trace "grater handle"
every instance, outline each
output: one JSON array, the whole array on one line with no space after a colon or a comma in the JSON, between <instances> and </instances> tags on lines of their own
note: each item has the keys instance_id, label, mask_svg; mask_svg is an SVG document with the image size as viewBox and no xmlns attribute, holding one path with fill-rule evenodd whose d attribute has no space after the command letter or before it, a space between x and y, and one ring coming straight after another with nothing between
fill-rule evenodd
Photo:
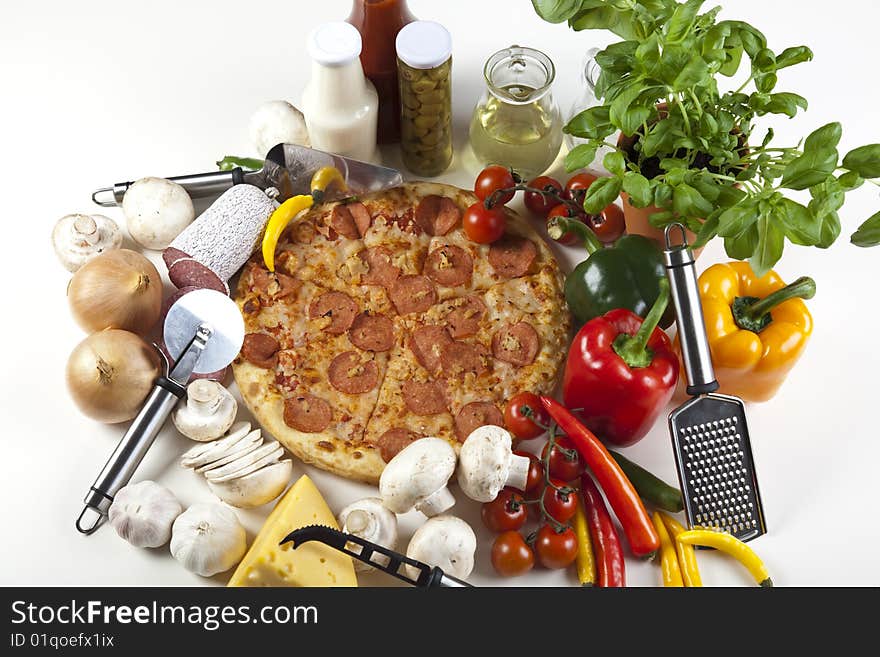
<instances>
[{"instance_id":1,"label":"grater handle","mask_svg":"<svg viewBox=\"0 0 880 657\"><path fill-rule=\"evenodd\" d=\"M665 263L675 310L679 337L681 344L685 371L688 383L687 392L691 397L716 391L720 387L715 377L704 321L697 280L694 256L688 244L685 229L681 224L671 224L665 228L666 248L664 252ZM682 244L677 246L671 244L671 233L676 228L680 230L682 237Z\"/></svg>"}]
</instances>

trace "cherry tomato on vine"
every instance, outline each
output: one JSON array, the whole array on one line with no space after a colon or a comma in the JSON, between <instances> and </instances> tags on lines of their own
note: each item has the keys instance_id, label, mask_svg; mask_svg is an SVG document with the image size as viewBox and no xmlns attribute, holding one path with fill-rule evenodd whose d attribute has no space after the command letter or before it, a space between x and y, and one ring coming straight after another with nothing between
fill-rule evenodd
<instances>
[{"instance_id":1,"label":"cherry tomato on vine","mask_svg":"<svg viewBox=\"0 0 880 657\"><path fill-rule=\"evenodd\" d=\"M584 222L584 215L574 213L571 207L565 204L560 204L551 209L547 217L548 222L552 217L564 217ZM570 232L566 232L556 241L561 244L570 246L579 242L580 238L574 233Z\"/></svg>"},{"instance_id":2,"label":"cherry tomato on vine","mask_svg":"<svg viewBox=\"0 0 880 657\"><path fill-rule=\"evenodd\" d=\"M625 231L625 223L623 210L617 204L610 204L598 215L589 216L589 224L601 242L608 244L614 242L622 236Z\"/></svg>"},{"instance_id":3,"label":"cherry tomato on vine","mask_svg":"<svg viewBox=\"0 0 880 657\"><path fill-rule=\"evenodd\" d=\"M538 530L534 544L534 549L539 563L547 569L560 569L568 567L576 559L578 546L575 532L569 527L558 533L552 524L547 523Z\"/></svg>"},{"instance_id":4,"label":"cherry tomato on vine","mask_svg":"<svg viewBox=\"0 0 880 657\"><path fill-rule=\"evenodd\" d=\"M568 482L576 479L584 472L584 466L577 451L569 439L563 436L558 436L552 449L549 442L543 448L541 456L542 461L547 459L548 447L550 451L548 463L550 475L560 480Z\"/></svg>"},{"instance_id":5,"label":"cherry tomato on vine","mask_svg":"<svg viewBox=\"0 0 880 657\"><path fill-rule=\"evenodd\" d=\"M477 243L488 244L496 241L504 235L506 226L506 221L503 209L499 206L488 210L481 201L472 205L465 211L462 221L464 230L469 239Z\"/></svg>"},{"instance_id":6,"label":"cherry tomato on vine","mask_svg":"<svg viewBox=\"0 0 880 657\"><path fill-rule=\"evenodd\" d=\"M519 533L515 531L508 531L499 535L493 543L491 551L491 562L496 572L504 577L512 577L522 575L530 571L534 567L535 556L532 550Z\"/></svg>"},{"instance_id":7,"label":"cherry tomato on vine","mask_svg":"<svg viewBox=\"0 0 880 657\"><path fill-rule=\"evenodd\" d=\"M529 440L537 437L544 433L545 429L541 425L547 426L551 419L543 407L538 396L529 392L522 392L514 396L509 400L504 412L504 425L517 440Z\"/></svg>"},{"instance_id":8,"label":"cherry tomato on vine","mask_svg":"<svg viewBox=\"0 0 880 657\"><path fill-rule=\"evenodd\" d=\"M490 531L498 533L519 529L525 524L527 517L527 509L523 502L523 497L519 492L511 488L504 488L493 501L482 504L481 516L484 524Z\"/></svg>"},{"instance_id":9,"label":"cherry tomato on vine","mask_svg":"<svg viewBox=\"0 0 880 657\"><path fill-rule=\"evenodd\" d=\"M557 521L561 523L566 523L574 516L577 506L577 495L575 491L564 493L558 489L567 487L567 483L559 479L551 478L549 482L553 485L548 485L543 494L543 505L547 513Z\"/></svg>"},{"instance_id":10,"label":"cherry tomato on vine","mask_svg":"<svg viewBox=\"0 0 880 657\"><path fill-rule=\"evenodd\" d=\"M576 175L569 179L565 186L564 193L565 198L575 201L582 205L584 196L589 188L598 178L597 176L589 173L584 172Z\"/></svg>"},{"instance_id":11,"label":"cherry tomato on vine","mask_svg":"<svg viewBox=\"0 0 880 657\"><path fill-rule=\"evenodd\" d=\"M481 171L475 181L474 190L475 195L483 202L496 191L514 187L516 182L512 173L509 169L499 165L491 165ZM513 198L515 191L510 189L510 191L496 196L493 200L494 205L504 205Z\"/></svg>"},{"instance_id":12,"label":"cherry tomato on vine","mask_svg":"<svg viewBox=\"0 0 880 657\"><path fill-rule=\"evenodd\" d=\"M514 450L513 453L517 455L529 458L530 462L527 478L526 488L523 492L530 499L537 496L544 481L544 470L541 462L534 454L519 450Z\"/></svg>"},{"instance_id":13,"label":"cherry tomato on vine","mask_svg":"<svg viewBox=\"0 0 880 657\"><path fill-rule=\"evenodd\" d=\"M538 192L526 191L524 194L524 205L534 214L541 217L546 217L550 210L558 204L558 200L554 196L542 194ZM563 188L560 182L548 176L540 176L529 182L528 187L545 191L549 189L558 195L562 194Z\"/></svg>"}]
</instances>

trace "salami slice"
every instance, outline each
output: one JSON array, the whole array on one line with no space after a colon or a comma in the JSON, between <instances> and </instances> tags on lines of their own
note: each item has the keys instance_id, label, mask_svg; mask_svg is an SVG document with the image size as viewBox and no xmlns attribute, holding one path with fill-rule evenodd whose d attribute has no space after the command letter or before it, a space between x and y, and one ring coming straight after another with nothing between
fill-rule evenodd
<instances>
[{"instance_id":1,"label":"salami slice","mask_svg":"<svg viewBox=\"0 0 880 657\"><path fill-rule=\"evenodd\" d=\"M417 360L430 374L436 374L440 368L442 350L444 346L453 341L445 327L429 325L420 327L413 331L410 339L409 346Z\"/></svg>"},{"instance_id":2,"label":"salami slice","mask_svg":"<svg viewBox=\"0 0 880 657\"><path fill-rule=\"evenodd\" d=\"M519 277L528 273L537 257L537 246L531 240L518 236L508 235L491 245L488 256L489 262L495 272L500 276L507 279Z\"/></svg>"},{"instance_id":3,"label":"salami slice","mask_svg":"<svg viewBox=\"0 0 880 657\"><path fill-rule=\"evenodd\" d=\"M273 369L276 365L278 361L278 352L281 346L277 339L270 335L263 333L249 333L245 335L241 350L241 356L250 363L258 367L265 369Z\"/></svg>"},{"instance_id":4,"label":"salami slice","mask_svg":"<svg viewBox=\"0 0 880 657\"><path fill-rule=\"evenodd\" d=\"M323 319L326 323L322 330L332 335L340 335L345 332L351 327L358 312L358 307L356 303L351 297L344 293L336 291L331 291L322 294L312 302L309 308L309 316L313 320Z\"/></svg>"},{"instance_id":5,"label":"salami slice","mask_svg":"<svg viewBox=\"0 0 880 657\"><path fill-rule=\"evenodd\" d=\"M358 202L351 203L346 206L353 220L360 237L364 237L372 224L372 217L366 206Z\"/></svg>"},{"instance_id":6,"label":"salami slice","mask_svg":"<svg viewBox=\"0 0 880 657\"><path fill-rule=\"evenodd\" d=\"M373 389L378 385L379 377L378 366L374 360L362 360L360 355L353 350L337 355L331 362L328 369L328 378L332 386L341 392L352 395L365 393Z\"/></svg>"},{"instance_id":7,"label":"salami slice","mask_svg":"<svg viewBox=\"0 0 880 657\"><path fill-rule=\"evenodd\" d=\"M403 428L394 428L385 432L378 438L377 442L380 452L381 457L387 464L395 456L407 446L421 437L414 432Z\"/></svg>"},{"instance_id":8,"label":"salami slice","mask_svg":"<svg viewBox=\"0 0 880 657\"><path fill-rule=\"evenodd\" d=\"M421 200L415 210L415 222L423 231L433 236L440 236L445 235L453 229L461 220L461 211L452 199L444 196L430 195Z\"/></svg>"},{"instance_id":9,"label":"salami slice","mask_svg":"<svg viewBox=\"0 0 880 657\"><path fill-rule=\"evenodd\" d=\"M178 288L192 287L200 289L210 289L229 295L228 284L209 268L192 258L178 258L168 268L169 280Z\"/></svg>"},{"instance_id":10,"label":"salami slice","mask_svg":"<svg viewBox=\"0 0 880 657\"><path fill-rule=\"evenodd\" d=\"M436 284L447 287L453 287L466 284L470 281L473 271L473 260L470 254L462 248L454 245L444 245L428 253L424 266L424 274L433 280Z\"/></svg>"},{"instance_id":11,"label":"salami slice","mask_svg":"<svg viewBox=\"0 0 880 657\"><path fill-rule=\"evenodd\" d=\"M405 405L410 412L420 416L427 416L439 414L447 410L443 390L439 383L433 381L419 382L408 380L403 383L402 394Z\"/></svg>"},{"instance_id":12,"label":"salami slice","mask_svg":"<svg viewBox=\"0 0 880 657\"><path fill-rule=\"evenodd\" d=\"M481 322L485 316L487 311L486 306L480 298L476 296L471 296L466 298L465 302L450 312L446 317L447 327L451 336L456 339L474 335L479 331Z\"/></svg>"},{"instance_id":13,"label":"salami slice","mask_svg":"<svg viewBox=\"0 0 880 657\"><path fill-rule=\"evenodd\" d=\"M258 265L253 265L251 269L251 282L252 288L261 298L269 300L283 299L292 295L298 292L302 285L301 281L292 277L279 272L270 272L266 269Z\"/></svg>"},{"instance_id":14,"label":"salami slice","mask_svg":"<svg viewBox=\"0 0 880 657\"><path fill-rule=\"evenodd\" d=\"M340 204L334 207L331 214L330 227L338 234L350 239L357 239L360 235L356 223L348 206Z\"/></svg>"},{"instance_id":15,"label":"salami slice","mask_svg":"<svg viewBox=\"0 0 880 657\"><path fill-rule=\"evenodd\" d=\"M332 421L333 413L330 404L319 397L307 393L303 393L284 400L283 419L288 426L304 433L317 433L325 430Z\"/></svg>"},{"instance_id":16,"label":"salami slice","mask_svg":"<svg viewBox=\"0 0 880 657\"><path fill-rule=\"evenodd\" d=\"M437 302L437 294L434 284L428 277L421 275L404 275L394 281L388 290L389 296L397 311L401 315L426 311Z\"/></svg>"},{"instance_id":17,"label":"salami slice","mask_svg":"<svg viewBox=\"0 0 880 657\"><path fill-rule=\"evenodd\" d=\"M355 346L366 351L382 352L387 351L394 345L394 332L393 323L387 316L363 313L356 317L349 331L349 340Z\"/></svg>"},{"instance_id":18,"label":"salami slice","mask_svg":"<svg viewBox=\"0 0 880 657\"><path fill-rule=\"evenodd\" d=\"M461 408L454 420L456 437L460 442L464 442L471 433L480 426L489 425L503 426L503 416L500 410L491 402L486 402L478 401L467 404Z\"/></svg>"},{"instance_id":19,"label":"salami slice","mask_svg":"<svg viewBox=\"0 0 880 657\"><path fill-rule=\"evenodd\" d=\"M520 367L531 364L534 360L540 347L540 338L532 325L526 322L520 322L504 328L495 333L492 340L492 347L493 355L498 359Z\"/></svg>"},{"instance_id":20,"label":"salami slice","mask_svg":"<svg viewBox=\"0 0 880 657\"><path fill-rule=\"evenodd\" d=\"M392 264L392 252L388 248L381 246L376 246L365 249L357 254L368 268L368 272L362 276L361 280L362 284L369 285L379 285L389 288L400 275L401 271L398 267Z\"/></svg>"},{"instance_id":21,"label":"salami slice","mask_svg":"<svg viewBox=\"0 0 880 657\"><path fill-rule=\"evenodd\" d=\"M482 346L453 340L441 347L440 362L440 374L445 378L456 378L469 373L478 376L489 370L489 360L488 355Z\"/></svg>"}]
</instances>

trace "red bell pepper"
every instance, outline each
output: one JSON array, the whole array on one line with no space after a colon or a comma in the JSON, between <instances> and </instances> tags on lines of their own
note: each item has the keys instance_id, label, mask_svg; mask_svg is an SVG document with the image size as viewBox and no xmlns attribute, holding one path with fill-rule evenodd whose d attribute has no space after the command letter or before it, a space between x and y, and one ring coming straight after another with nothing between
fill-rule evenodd
<instances>
[{"instance_id":1,"label":"red bell pepper","mask_svg":"<svg viewBox=\"0 0 880 657\"><path fill-rule=\"evenodd\" d=\"M625 587L625 563L619 536L600 492L593 480L588 473L584 473L581 478L581 493L583 498L586 518L595 554L598 578L597 587Z\"/></svg>"},{"instance_id":2,"label":"red bell pepper","mask_svg":"<svg viewBox=\"0 0 880 657\"><path fill-rule=\"evenodd\" d=\"M589 428L608 442L621 446L632 445L645 436L673 396L679 375L679 361L666 334L657 326L669 301L669 283L664 278L660 282L660 295L644 320L625 308L613 310L586 323L577 334L568 353L563 382L563 397L567 408L576 409Z\"/></svg>"},{"instance_id":3,"label":"red bell pepper","mask_svg":"<svg viewBox=\"0 0 880 657\"><path fill-rule=\"evenodd\" d=\"M651 558L661 546L656 529L637 492L618 464L598 438L594 435L568 410L558 402L548 397L541 397L542 404L559 427L567 436L594 475L605 494L624 531L634 556Z\"/></svg>"}]
</instances>

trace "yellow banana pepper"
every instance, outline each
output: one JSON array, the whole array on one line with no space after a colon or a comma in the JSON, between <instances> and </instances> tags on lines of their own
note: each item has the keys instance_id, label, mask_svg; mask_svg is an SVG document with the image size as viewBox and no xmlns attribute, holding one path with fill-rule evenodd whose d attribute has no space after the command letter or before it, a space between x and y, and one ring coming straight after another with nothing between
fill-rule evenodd
<instances>
[{"instance_id":1,"label":"yellow banana pepper","mask_svg":"<svg viewBox=\"0 0 880 657\"><path fill-rule=\"evenodd\" d=\"M669 534L658 511L653 513L652 520L660 539L660 562L664 587L683 587L684 583L681 570L676 552Z\"/></svg>"},{"instance_id":2,"label":"yellow banana pepper","mask_svg":"<svg viewBox=\"0 0 880 657\"><path fill-rule=\"evenodd\" d=\"M310 195L297 195L285 201L272 213L266 226L262 242L262 253L264 262L269 271L275 272L274 259L276 246L284 230L292 219L302 211L312 206L314 198Z\"/></svg>"},{"instance_id":3,"label":"yellow banana pepper","mask_svg":"<svg viewBox=\"0 0 880 657\"><path fill-rule=\"evenodd\" d=\"M767 569L763 563L753 550L730 534L708 530L693 530L682 533L677 537L677 541L690 545L697 545L714 548L735 558L746 567L761 587L772 587L772 582Z\"/></svg>"},{"instance_id":4,"label":"yellow banana pepper","mask_svg":"<svg viewBox=\"0 0 880 657\"><path fill-rule=\"evenodd\" d=\"M761 278L756 277L747 261L713 265L699 277L699 286L705 322L715 373L722 392L755 402L765 401L773 397L801 355L813 330L813 320L803 300L812 298L815 293L815 281L804 276L788 286L773 270Z\"/></svg>"},{"instance_id":5,"label":"yellow banana pepper","mask_svg":"<svg viewBox=\"0 0 880 657\"><path fill-rule=\"evenodd\" d=\"M702 587L701 577L699 571L694 547L678 540L678 536L687 531L684 526L669 515L662 512L658 512L675 545L683 580L686 587Z\"/></svg>"},{"instance_id":6,"label":"yellow banana pepper","mask_svg":"<svg viewBox=\"0 0 880 657\"><path fill-rule=\"evenodd\" d=\"M319 202L323 201L323 196L327 189L334 185L341 191L346 191L346 186L345 179L337 168L330 166L326 166L317 170L311 179L310 188L313 197Z\"/></svg>"},{"instance_id":7,"label":"yellow banana pepper","mask_svg":"<svg viewBox=\"0 0 880 657\"><path fill-rule=\"evenodd\" d=\"M591 587L595 585L597 572L595 559L585 513L583 502L579 500L572 522L572 526L577 538L576 570L580 584L584 587Z\"/></svg>"}]
</instances>

